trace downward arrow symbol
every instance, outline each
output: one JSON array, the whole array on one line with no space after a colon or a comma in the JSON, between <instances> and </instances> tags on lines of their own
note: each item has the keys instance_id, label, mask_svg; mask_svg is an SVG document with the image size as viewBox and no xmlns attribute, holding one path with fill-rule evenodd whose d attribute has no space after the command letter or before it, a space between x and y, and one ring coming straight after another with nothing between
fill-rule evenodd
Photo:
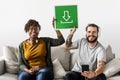
<instances>
[{"instance_id":1,"label":"downward arrow symbol","mask_svg":"<svg viewBox=\"0 0 120 80\"><path fill-rule=\"evenodd\" d=\"M64 11L64 15L63 18L66 22L67 21L70 19L69 12L70 11Z\"/></svg>"}]
</instances>

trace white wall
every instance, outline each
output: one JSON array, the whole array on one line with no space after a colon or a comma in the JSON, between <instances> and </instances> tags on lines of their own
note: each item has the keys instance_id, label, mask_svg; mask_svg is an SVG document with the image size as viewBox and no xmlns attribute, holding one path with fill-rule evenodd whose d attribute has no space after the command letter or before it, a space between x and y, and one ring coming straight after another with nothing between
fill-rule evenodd
<instances>
[{"instance_id":1,"label":"white wall","mask_svg":"<svg viewBox=\"0 0 120 80\"><path fill-rule=\"evenodd\" d=\"M119 10L120 4L119 6L120 1L118 0L3 0L1 1L0 2L0 29L0 55L2 55L2 46L7 45L18 46L21 41L22 41L29 37L28 36L24 31L24 26L25 24L30 18L38 20L42 27L42 29L40 33L40 36L48 36L56 38L56 35L53 28L52 27L51 22L54 15L54 6L57 5L74 5L72 4L78 5L78 10L79 26L78 30L76 32L74 38L73 36L73 40L75 40L81 37L85 36L84 28L85 28L87 24L91 23L95 23L99 25L101 27L101 31L99 39L100 42L104 44L109 44L112 46L113 52L115 52L117 56L120 56L120 38L118 38L118 37L120 33L119 29L120 25L120 8ZM64 29L66 30L61 30L66 40L66 38L69 32L69 29Z\"/></svg>"}]
</instances>

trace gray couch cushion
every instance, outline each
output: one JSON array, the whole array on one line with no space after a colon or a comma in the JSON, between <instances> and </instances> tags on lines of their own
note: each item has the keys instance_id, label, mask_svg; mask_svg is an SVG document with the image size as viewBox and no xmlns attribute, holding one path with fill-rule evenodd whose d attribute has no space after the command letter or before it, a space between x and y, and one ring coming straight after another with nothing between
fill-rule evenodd
<instances>
[{"instance_id":1,"label":"gray couch cushion","mask_svg":"<svg viewBox=\"0 0 120 80\"><path fill-rule=\"evenodd\" d=\"M6 74L0 75L0 80L17 80L17 75L8 73L4 73Z\"/></svg>"},{"instance_id":2,"label":"gray couch cushion","mask_svg":"<svg viewBox=\"0 0 120 80\"><path fill-rule=\"evenodd\" d=\"M10 46L4 46L3 49L3 56L5 60L5 62L6 72L14 74L17 74L19 72L18 61L18 48Z\"/></svg>"},{"instance_id":3,"label":"gray couch cushion","mask_svg":"<svg viewBox=\"0 0 120 80\"><path fill-rule=\"evenodd\" d=\"M67 71L71 68L69 66L70 64L70 54L69 50L67 50L62 46L58 46L56 47L52 47L51 50L51 54L52 60L58 59L65 70Z\"/></svg>"}]
</instances>

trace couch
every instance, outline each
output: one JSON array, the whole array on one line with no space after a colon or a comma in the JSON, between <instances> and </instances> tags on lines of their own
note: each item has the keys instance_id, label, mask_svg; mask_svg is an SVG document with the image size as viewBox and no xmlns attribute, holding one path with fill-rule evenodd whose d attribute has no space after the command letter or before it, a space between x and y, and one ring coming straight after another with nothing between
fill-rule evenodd
<instances>
[{"instance_id":1,"label":"couch","mask_svg":"<svg viewBox=\"0 0 120 80\"><path fill-rule=\"evenodd\" d=\"M52 47L51 50L51 55L53 63L54 69L54 74L55 72L54 77L55 77L54 80L63 80L65 74L70 71L75 63L76 60L78 56L78 53L74 50L70 51L65 49L63 45L62 46ZM3 56L0 57L0 80L17 80L17 76L19 71L18 64L19 56L19 52L17 47L9 46L3 46ZM105 46L107 55L107 61L104 72L107 77L107 80L120 80L120 73L119 75L120 69L120 59L116 57L115 57L114 53L113 53L110 45L106 45L108 46Z\"/></svg>"}]
</instances>

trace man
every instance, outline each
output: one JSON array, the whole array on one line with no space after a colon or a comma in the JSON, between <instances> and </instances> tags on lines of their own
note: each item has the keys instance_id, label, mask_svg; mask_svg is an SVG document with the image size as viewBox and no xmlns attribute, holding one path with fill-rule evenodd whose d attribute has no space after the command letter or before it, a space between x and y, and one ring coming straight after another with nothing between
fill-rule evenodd
<instances>
[{"instance_id":1,"label":"man","mask_svg":"<svg viewBox=\"0 0 120 80\"><path fill-rule=\"evenodd\" d=\"M77 49L79 54L78 58L71 72L67 73L65 76L64 80L106 80L106 76L103 73L104 68L106 60L106 53L104 48L98 41L99 27L95 24L89 24L86 28L86 38L83 38L74 42L71 41L75 31L76 31L76 28L71 29L70 32L70 33L66 41L66 48L69 49ZM88 71L88 69L84 71L83 72L82 68L86 68L87 67L82 67L83 64L87 64L89 69Z\"/></svg>"}]
</instances>

